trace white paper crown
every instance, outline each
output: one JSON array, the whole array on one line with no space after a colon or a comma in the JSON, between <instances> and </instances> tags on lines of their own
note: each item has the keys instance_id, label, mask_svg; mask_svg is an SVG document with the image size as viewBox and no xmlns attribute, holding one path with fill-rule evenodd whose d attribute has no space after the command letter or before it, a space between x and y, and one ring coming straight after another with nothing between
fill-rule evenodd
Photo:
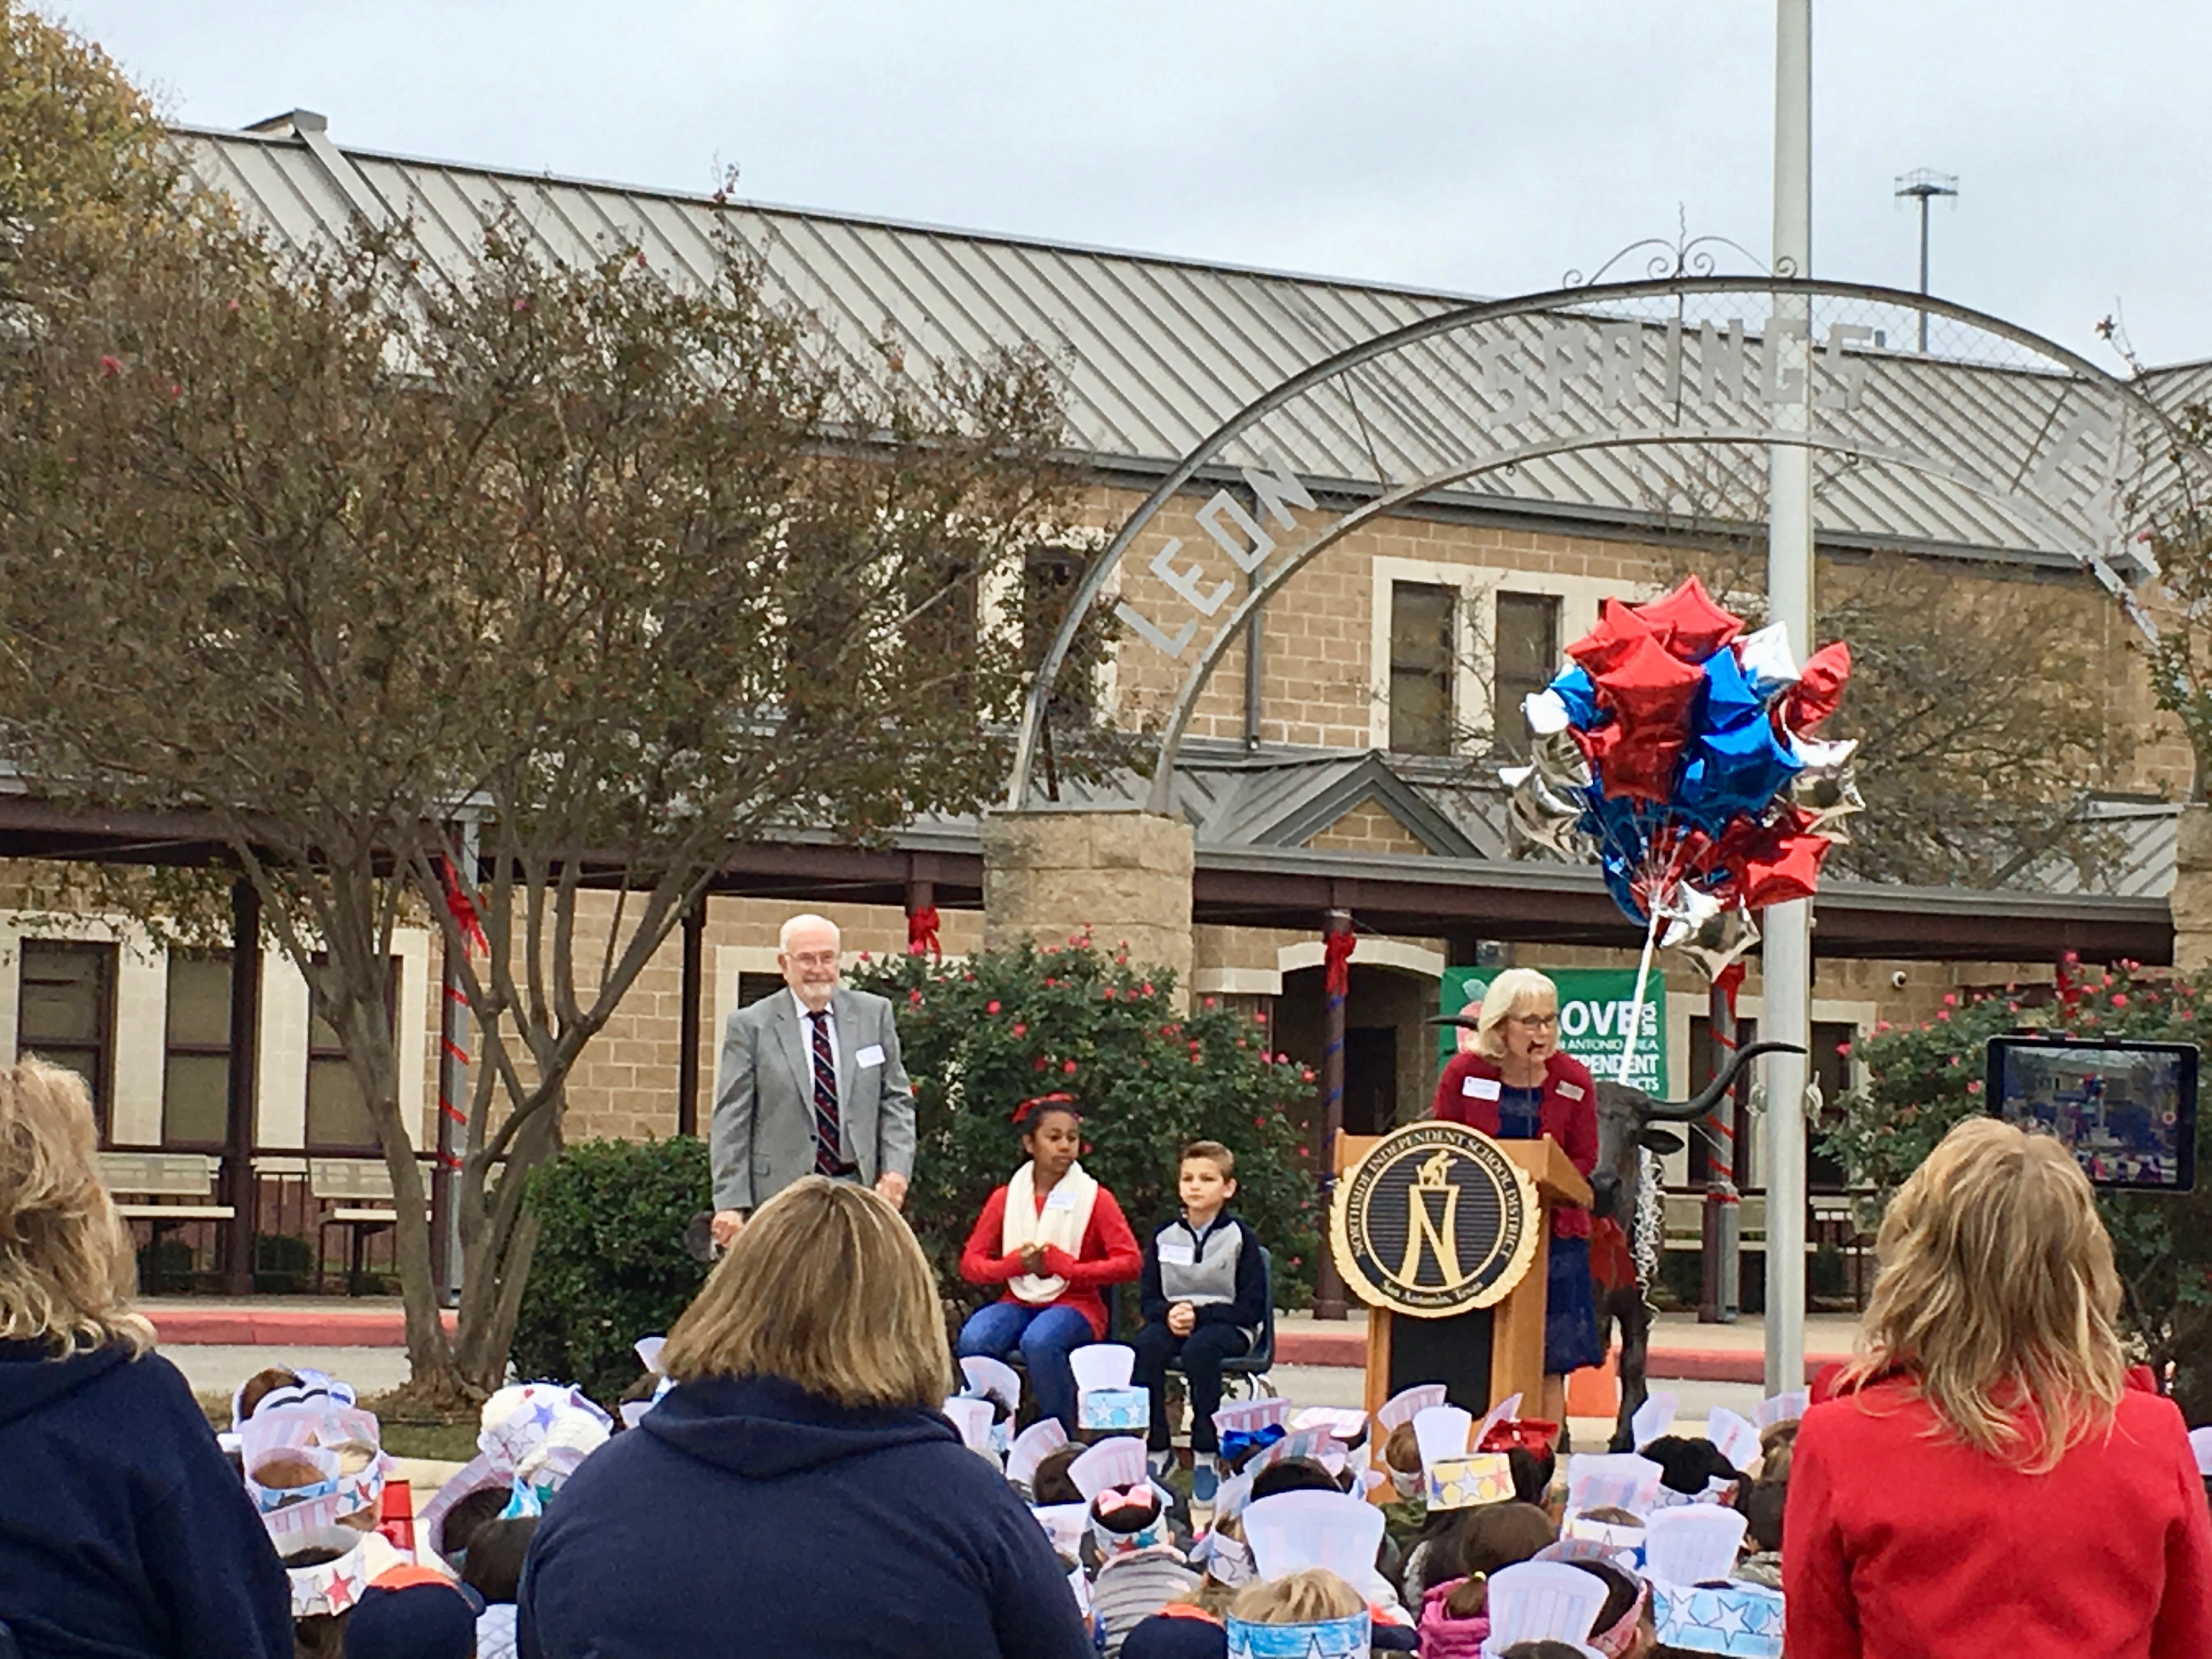
<instances>
[{"instance_id":1,"label":"white paper crown","mask_svg":"<svg viewBox=\"0 0 2212 1659\"><path fill-rule=\"evenodd\" d=\"M1046 1455L1068 1442L1067 1432L1056 1417L1042 1419L1013 1439L1010 1446L1006 1472L1009 1480L1027 1486L1033 1486L1036 1468Z\"/></svg>"},{"instance_id":2,"label":"white paper crown","mask_svg":"<svg viewBox=\"0 0 2212 1659\"><path fill-rule=\"evenodd\" d=\"M1458 1407L1443 1405L1423 1408L1412 1420L1425 1469L1433 1469L1439 1462L1468 1455L1474 1419L1470 1413Z\"/></svg>"},{"instance_id":3,"label":"white paper crown","mask_svg":"<svg viewBox=\"0 0 2212 1659\"><path fill-rule=\"evenodd\" d=\"M380 1536L343 1527L326 1527L287 1542L283 1553L295 1555L310 1549L332 1549L341 1552L336 1559L316 1565L286 1568L294 1620L344 1613L353 1606L372 1577L392 1564L396 1553L386 1544L382 1559L372 1554L368 1540L385 1543Z\"/></svg>"},{"instance_id":4,"label":"white paper crown","mask_svg":"<svg viewBox=\"0 0 2212 1659\"><path fill-rule=\"evenodd\" d=\"M1801 1389L1784 1392L1771 1396L1762 1401L1753 1416L1756 1425L1762 1429L1780 1422L1798 1420L1803 1417L1808 1408L1809 1395L1808 1390Z\"/></svg>"},{"instance_id":5,"label":"white paper crown","mask_svg":"<svg viewBox=\"0 0 2212 1659\"><path fill-rule=\"evenodd\" d=\"M2200 1476L2212 1477L2212 1427L2201 1427L2190 1431L2188 1437Z\"/></svg>"},{"instance_id":6,"label":"white paper crown","mask_svg":"<svg viewBox=\"0 0 2212 1659\"><path fill-rule=\"evenodd\" d=\"M1226 1620L1226 1659L1367 1659L1372 1650L1372 1620L1370 1612L1364 1610L1340 1620L1297 1624L1252 1624L1231 1616Z\"/></svg>"},{"instance_id":7,"label":"white paper crown","mask_svg":"<svg viewBox=\"0 0 2212 1659\"><path fill-rule=\"evenodd\" d=\"M1508 1396L1487 1411L1471 1433L1469 1443L1471 1448L1479 1449L1492 1427L1500 1422L1516 1421L1524 1395L1517 1392Z\"/></svg>"},{"instance_id":8,"label":"white paper crown","mask_svg":"<svg viewBox=\"0 0 2212 1659\"><path fill-rule=\"evenodd\" d=\"M1086 1449L1069 1465L1068 1474L1086 1503L1099 1492L1110 1487L1119 1488L1142 1483L1147 1479L1145 1441L1134 1437L1117 1437L1100 1442Z\"/></svg>"},{"instance_id":9,"label":"white paper crown","mask_svg":"<svg viewBox=\"0 0 2212 1659\"><path fill-rule=\"evenodd\" d=\"M1679 1406L1679 1395L1672 1391L1653 1390L1632 1417L1632 1437L1636 1449L1640 1451L1656 1440L1667 1435L1672 1427Z\"/></svg>"},{"instance_id":10,"label":"white paper crown","mask_svg":"<svg viewBox=\"0 0 2212 1659\"><path fill-rule=\"evenodd\" d=\"M1260 1577L1268 1580L1310 1568L1326 1568L1355 1586L1364 1583L1373 1572L1386 1522L1379 1508L1348 1494L1306 1490L1280 1493L1249 1504L1242 1510L1242 1525Z\"/></svg>"},{"instance_id":11,"label":"white paper crown","mask_svg":"<svg viewBox=\"0 0 2212 1659\"><path fill-rule=\"evenodd\" d=\"M1446 1384L1431 1383L1413 1386L1401 1391L1376 1412L1375 1419L1387 1432L1411 1421L1418 1413L1429 1407L1445 1405L1448 1395Z\"/></svg>"},{"instance_id":12,"label":"white paper crown","mask_svg":"<svg viewBox=\"0 0 2212 1659\"><path fill-rule=\"evenodd\" d=\"M1570 1454L1567 1462L1568 1508L1576 1513L1611 1506L1640 1516L1650 1514L1660 1492L1664 1471L1660 1465L1635 1453L1618 1454Z\"/></svg>"},{"instance_id":13,"label":"white paper crown","mask_svg":"<svg viewBox=\"0 0 2212 1659\"><path fill-rule=\"evenodd\" d=\"M1127 1388L1133 1373L1135 1350L1123 1344L1093 1343L1074 1349L1068 1357L1079 1393Z\"/></svg>"},{"instance_id":14,"label":"white paper crown","mask_svg":"<svg viewBox=\"0 0 2212 1659\"><path fill-rule=\"evenodd\" d=\"M1252 1473L1247 1472L1221 1482L1218 1487L1212 1509L1213 1522L1216 1525L1239 1516L1250 1500L1250 1492L1256 1476Z\"/></svg>"},{"instance_id":15,"label":"white paper crown","mask_svg":"<svg viewBox=\"0 0 2212 1659\"><path fill-rule=\"evenodd\" d=\"M1298 1413L1290 1422L1291 1428L1300 1431L1319 1429L1347 1443L1354 1442L1365 1431L1369 1420L1367 1413L1356 1408L1310 1407Z\"/></svg>"},{"instance_id":16,"label":"white paper crown","mask_svg":"<svg viewBox=\"0 0 2212 1659\"><path fill-rule=\"evenodd\" d=\"M1747 1528L1747 1518L1735 1510L1711 1504L1695 1504L1658 1510L1650 1516L1645 1529L1646 1571L1657 1582L1686 1586L1726 1579L1734 1568Z\"/></svg>"},{"instance_id":17,"label":"white paper crown","mask_svg":"<svg viewBox=\"0 0 2212 1659\"><path fill-rule=\"evenodd\" d=\"M1031 1512L1052 1543L1056 1553L1073 1559L1079 1553L1081 1539L1089 1522L1089 1507L1087 1503L1032 1507Z\"/></svg>"},{"instance_id":18,"label":"white paper crown","mask_svg":"<svg viewBox=\"0 0 2212 1659\"><path fill-rule=\"evenodd\" d=\"M1563 1562L1525 1562L1504 1567L1489 1577L1486 1595L1490 1632L1482 1649L1486 1656L1499 1655L1519 1642L1561 1641L1589 1654L1586 1640L1607 1598L1607 1587L1599 1577Z\"/></svg>"},{"instance_id":19,"label":"white paper crown","mask_svg":"<svg viewBox=\"0 0 2212 1659\"><path fill-rule=\"evenodd\" d=\"M994 1415L991 1401L987 1398L957 1395L948 1398L942 1406L943 1414L951 1422L969 1449L996 1458L990 1442Z\"/></svg>"},{"instance_id":20,"label":"white paper crown","mask_svg":"<svg viewBox=\"0 0 2212 1659\"><path fill-rule=\"evenodd\" d=\"M1022 1379L1010 1364L992 1357L973 1356L962 1358L960 1365L967 1387L965 1391L998 1400L1010 1414L1018 1408Z\"/></svg>"},{"instance_id":21,"label":"white paper crown","mask_svg":"<svg viewBox=\"0 0 2212 1659\"><path fill-rule=\"evenodd\" d=\"M1747 1472L1762 1455L1759 1428L1741 1415L1724 1407L1715 1406L1709 1412L1705 1435L1731 1467L1741 1472Z\"/></svg>"},{"instance_id":22,"label":"white paper crown","mask_svg":"<svg viewBox=\"0 0 2212 1659\"><path fill-rule=\"evenodd\" d=\"M1652 1607L1660 1645L1687 1652L1725 1656L1729 1659L1782 1659L1785 1621L1784 1597L1778 1592L1746 1583L1732 1582L1722 1584L1686 1587L1656 1584Z\"/></svg>"},{"instance_id":23,"label":"white paper crown","mask_svg":"<svg viewBox=\"0 0 2212 1659\"><path fill-rule=\"evenodd\" d=\"M1326 1431L1316 1429L1293 1432L1262 1449L1245 1464L1241 1473L1255 1477L1279 1463L1292 1458L1309 1459L1326 1464L1332 1454L1336 1455L1338 1468L1342 1467L1344 1448Z\"/></svg>"},{"instance_id":24,"label":"white paper crown","mask_svg":"<svg viewBox=\"0 0 2212 1659\"><path fill-rule=\"evenodd\" d=\"M1280 1397L1266 1397L1229 1402L1213 1413L1212 1422L1218 1434L1234 1431L1254 1432L1264 1428L1287 1425L1292 1402Z\"/></svg>"},{"instance_id":25,"label":"white paper crown","mask_svg":"<svg viewBox=\"0 0 2212 1659\"><path fill-rule=\"evenodd\" d=\"M654 1334L640 1338L634 1345L634 1351L644 1369L651 1372L659 1373L661 1369L660 1360L666 1340L664 1335Z\"/></svg>"}]
</instances>

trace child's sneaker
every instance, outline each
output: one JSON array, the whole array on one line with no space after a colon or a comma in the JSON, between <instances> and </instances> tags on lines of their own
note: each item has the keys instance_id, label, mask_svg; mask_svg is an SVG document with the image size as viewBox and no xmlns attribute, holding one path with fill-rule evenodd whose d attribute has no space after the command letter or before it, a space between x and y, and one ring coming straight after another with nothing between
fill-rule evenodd
<instances>
[{"instance_id":1,"label":"child's sneaker","mask_svg":"<svg viewBox=\"0 0 2212 1659\"><path fill-rule=\"evenodd\" d=\"M1177 1459L1174 1449L1147 1449L1147 1474L1155 1480L1165 1484L1176 1468Z\"/></svg>"},{"instance_id":2,"label":"child's sneaker","mask_svg":"<svg viewBox=\"0 0 2212 1659\"><path fill-rule=\"evenodd\" d=\"M1219 1477L1216 1461L1208 1456L1200 1456L1194 1462L1192 1472L1192 1502L1211 1505L1214 1501L1219 1486Z\"/></svg>"}]
</instances>

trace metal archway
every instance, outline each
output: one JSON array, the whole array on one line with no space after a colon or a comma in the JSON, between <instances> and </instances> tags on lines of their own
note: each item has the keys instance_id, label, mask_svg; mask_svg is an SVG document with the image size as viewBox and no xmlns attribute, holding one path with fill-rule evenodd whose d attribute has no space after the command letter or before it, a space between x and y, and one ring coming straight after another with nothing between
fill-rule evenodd
<instances>
[{"instance_id":1,"label":"metal archway","mask_svg":"<svg viewBox=\"0 0 2212 1659\"><path fill-rule=\"evenodd\" d=\"M1690 450L1806 447L1923 482L1922 511L1944 526L1963 521L1998 544L2071 556L2093 571L2148 632L2150 626L2119 566L2148 564L2133 551L2121 513L2174 480L2171 422L2140 390L2059 344L1972 309L1901 289L1798 279L1694 276L1562 289L1438 313L1345 350L1283 381L1202 438L1132 514L1087 572L1039 669L1018 739L1007 805L1025 806L1045 707L1081 619L1113 586L1125 556L1170 501L1203 471L1242 481L1252 506L1224 486L1195 513L1206 541L1188 552L1172 537L1146 562L1170 601L1167 624L1121 597L1115 608L1139 645L1177 662L1206 634L1170 710L1154 772L1150 810L1168 811L1173 760L1199 695L1248 618L1312 558L1375 520L1473 480L1603 453L1646 458ZM1363 447L1373 477L1349 481L1362 504L1323 519L1302 471L1282 455L1328 445L1331 433ZM1942 357L1883 352L1879 325L1925 314L1947 323ZM1795 315L1768 314L1758 331L1718 307L1790 300ZM1243 597L1217 622L1242 580Z\"/></svg>"}]
</instances>

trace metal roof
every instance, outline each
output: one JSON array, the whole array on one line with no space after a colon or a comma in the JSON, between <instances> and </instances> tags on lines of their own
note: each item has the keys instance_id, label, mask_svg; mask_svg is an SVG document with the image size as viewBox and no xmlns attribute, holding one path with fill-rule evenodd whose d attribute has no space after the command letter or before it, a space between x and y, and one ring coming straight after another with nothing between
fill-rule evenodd
<instances>
[{"instance_id":1,"label":"metal roof","mask_svg":"<svg viewBox=\"0 0 2212 1659\"><path fill-rule=\"evenodd\" d=\"M429 264L450 276L466 272L483 232L497 222L525 228L547 255L573 262L629 242L677 279L701 280L714 268L716 223L759 259L772 292L819 317L836 350L863 364L880 338L898 340L915 367L969 363L1004 345L1038 346L1060 364L1076 441L1103 468L1154 472L1172 464L1227 416L1289 377L1356 343L1471 302L1466 295L1304 276L339 149L318 116L298 111L248 132L176 128L194 175L242 203L251 220L297 246L334 238L356 216L410 223ZM1464 412L1488 407L1480 365L1463 341L1445 337L1352 372L1341 385L1270 418L1265 434L1311 483L1361 493L1431 473L1468 448ZM1870 355L1868 425L1878 438L1957 455L1997 478L2034 447L2052 414L2052 380L2023 358L1974 364L1878 350ZM1831 458L1817 465L1816 518L1824 541L2051 559L2046 540L1990 500L1937 478L1893 467L1837 465ZM1600 451L1546 458L1435 500L1581 522L1650 524L1677 478L1664 456ZM1723 453L1735 471L1763 472L1763 447ZM1596 412L1569 408L1551 417L1565 427Z\"/></svg>"}]
</instances>

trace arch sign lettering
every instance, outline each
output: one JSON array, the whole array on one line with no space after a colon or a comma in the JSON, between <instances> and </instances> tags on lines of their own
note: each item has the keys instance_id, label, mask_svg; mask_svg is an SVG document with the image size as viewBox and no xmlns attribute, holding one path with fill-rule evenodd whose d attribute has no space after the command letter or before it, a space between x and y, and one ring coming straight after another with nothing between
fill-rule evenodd
<instances>
[{"instance_id":1,"label":"arch sign lettering","mask_svg":"<svg viewBox=\"0 0 2212 1659\"><path fill-rule=\"evenodd\" d=\"M2064 348L1993 318L1925 295L1869 286L1780 277L1674 276L1595 285L1443 311L1342 351L1285 380L1200 440L1131 515L1086 574L1034 685L1018 745L1009 805L1026 805L1044 709L1083 615L1109 603L1127 650L1157 653L1177 679L1154 771L1150 810L1168 811L1173 760L1200 690L1249 617L1312 558L1374 520L1422 503L1559 504L1655 521L1711 510L1710 480L1751 481L1756 502L1732 501L1726 518L1764 516L1765 456L1778 444L1814 452L1815 532L1881 546L1980 549L2078 561L2148 630L2134 586L2153 571L2135 534L2143 504L2174 483L2169 422L2138 388ZM1173 499L1211 487L1182 535L1155 523ZM1932 352L1900 349L1926 314Z\"/></svg>"}]
</instances>

